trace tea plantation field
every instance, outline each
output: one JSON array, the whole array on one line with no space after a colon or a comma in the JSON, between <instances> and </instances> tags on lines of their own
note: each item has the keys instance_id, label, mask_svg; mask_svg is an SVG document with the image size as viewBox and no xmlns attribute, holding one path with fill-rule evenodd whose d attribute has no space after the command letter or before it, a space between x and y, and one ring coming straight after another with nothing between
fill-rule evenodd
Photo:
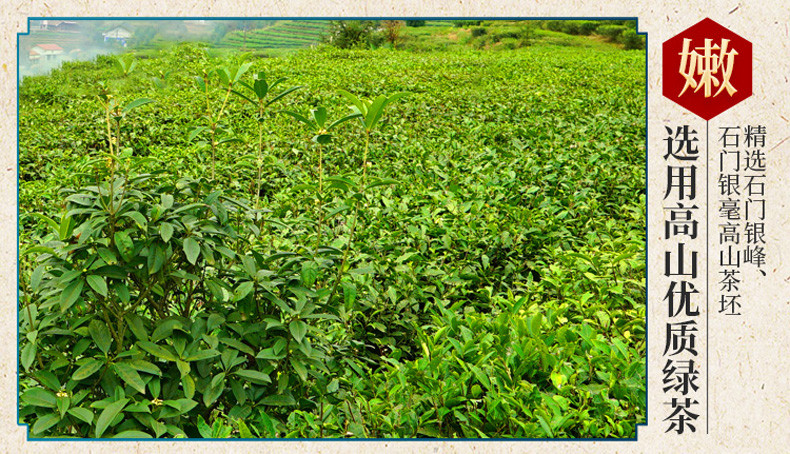
<instances>
[{"instance_id":1,"label":"tea plantation field","mask_svg":"<svg viewBox=\"0 0 790 454\"><path fill-rule=\"evenodd\" d=\"M68 64L47 76L25 78L20 85L19 126L20 276L20 422L29 424L31 437L115 437L262 438L301 437L630 438L645 417L645 53L608 46L538 46L447 51L342 50L321 46L274 59L258 59L237 52L221 58L191 43L121 64L111 57Z\"/></svg>"},{"instance_id":2,"label":"tea plantation field","mask_svg":"<svg viewBox=\"0 0 790 454\"><path fill-rule=\"evenodd\" d=\"M240 49L248 48L263 49L284 49L306 47L319 44L322 40L328 25L328 21L279 21L266 28L249 31L235 31L225 36L220 44L220 47Z\"/></svg>"}]
</instances>

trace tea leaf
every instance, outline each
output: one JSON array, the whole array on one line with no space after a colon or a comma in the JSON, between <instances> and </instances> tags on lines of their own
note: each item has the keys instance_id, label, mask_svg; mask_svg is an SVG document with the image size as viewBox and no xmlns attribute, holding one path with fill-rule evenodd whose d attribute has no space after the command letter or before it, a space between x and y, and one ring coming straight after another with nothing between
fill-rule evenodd
<instances>
[{"instance_id":1,"label":"tea leaf","mask_svg":"<svg viewBox=\"0 0 790 454\"><path fill-rule=\"evenodd\" d=\"M306 334L308 329L307 324L300 320L296 320L289 323L289 330L292 335L297 342L301 342Z\"/></svg>"},{"instance_id":2,"label":"tea leaf","mask_svg":"<svg viewBox=\"0 0 790 454\"><path fill-rule=\"evenodd\" d=\"M97 419L95 430L95 437L99 439L113 421L121 412L129 400L128 398L123 398L108 405L101 413Z\"/></svg>"},{"instance_id":3,"label":"tea leaf","mask_svg":"<svg viewBox=\"0 0 790 454\"><path fill-rule=\"evenodd\" d=\"M89 333L99 349L106 355L113 341L110 332L105 323L99 320L92 320L89 327Z\"/></svg>"},{"instance_id":4,"label":"tea leaf","mask_svg":"<svg viewBox=\"0 0 790 454\"><path fill-rule=\"evenodd\" d=\"M77 280L70 283L63 291L60 298L60 305L61 311L65 312L67 310L78 300L81 295L82 289L83 289L84 281L80 280Z\"/></svg>"},{"instance_id":5,"label":"tea leaf","mask_svg":"<svg viewBox=\"0 0 790 454\"><path fill-rule=\"evenodd\" d=\"M140 107L146 104L152 103L155 101L154 100L147 98L140 98L128 103L124 108L122 112L127 113L132 110Z\"/></svg>"},{"instance_id":6,"label":"tea leaf","mask_svg":"<svg viewBox=\"0 0 790 454\"><path fill-rule=\"evenodd\" d=\"M94 413L90 410L85 408L79 407L72 407L67 410L67 413L88 424L92 423L94 417Z\"/></svg>"},{"instance_id":7,"label":"tea leaf","mask_svg":"<svg viewBox=\"0 0 790 454\"><path fill-rule=\"evenodd\" d=\"M124 362L113 363L113 368L120 378L129 385L141 393L145 394L145 384L135 368Z\"/></svg>"},{"instance_id":8,"label":"tea leaf","mask_svg":"<svg viewBox=\"0 0 790 454\"><path fill-rule=\"evenodd\" d=\"M71 378L76 381L80 381L91 376L92 375L103 367L104 363L95 359L91 358L81 366L75 371Z\"/></svg>"},{"instance_id":9,"label":"tea leaf","mask_svg":"<svg viewBox=\"0 0 790 454\"><path fill-rule=\"evenodd\" d=\"M184 240L183 245L183 249L185 254L188 261L194 265L197 261L200 251L200 247L197 241L190 237Z\"/></svg>"},{"instance_id":10,"label":"tea leaf","mask_svg":"<svg viewBox=\"0 0 790 454\"><path fill-rule=\"evenodd\" d=\"M105 297L109 296L108 295L108 291L106 282L104 278L100 276L96 275L90 275L85 278L90 287L99 294Z\"/></svg>"},{"instance_id":11,"label":"tea leaf","mask_svg":"<svg viewBox=\"0 0 790 454\"><path fill-rule=\"evenodd\" d=\"M31 429L31 433L35 435L43 432L58 423L61 419L60 415L55 413L51 413L41 417L36 420Z\"/></svg>"},{"instance_id":12,"label":"tea leaf","mask_svg":"<svg viewBox=\"0 0 790 454\"><path fill-rule=\"evenodd\" d=\"M296 402L292 396L288 395L269 395L260 400L260 404L271 406L292 406L296 404Z\"/></svg>"},{"instance_id":13,"label":"tea leaf","mask_svg":"<svg viewBox=\"0 0 790 454\"><path fill-rule=\"evenodd\" d=\"M54 394L49 391L39 388L33 388L22 393L20 397L21 401L30 405L49 408L56 408L56 399Z\"/></svg>"},{"instance_id":14,"label":"tea leaf","mask_svg":"<svg viewBox=\"0 0 790 454\"><path fill-rule=\"evenodd\" d=\"M239 377L247 380L252 382L262 384L271 383L271 379L268 374L259 371L249 370L238 370L233 373Z\"/></svg>"}]
</instances>

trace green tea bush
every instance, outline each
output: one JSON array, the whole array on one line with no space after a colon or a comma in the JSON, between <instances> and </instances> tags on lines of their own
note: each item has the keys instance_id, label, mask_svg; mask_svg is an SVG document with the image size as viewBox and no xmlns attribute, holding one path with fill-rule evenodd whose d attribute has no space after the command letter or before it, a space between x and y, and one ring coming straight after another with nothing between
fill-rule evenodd
<instances>
[{"instance_id":1,"label":"green tea bush","mask_svg":"<svg viewBox=\"0 0 790 454\"><path fill-rule=\"evenodd\" d=\"M553 23L550 29L572 35L589 35L602 23L598 21L565 20L567 21L555 21L560 23Z\"/></svg>"},{"instance_id":2,"label":"green tea bush","mask_svg":"<svg viewBox=\"0 0 790 454\"><path fill-rule=\"evenodd\" d=\"M510 50L515 49L519 47L521 43L521 41L516 38L506 37L508 38L504 38L499 41L502 45L503 48L506 49Z\"/></svg>"},{"instance_id":3,"label":"green tea bush","mask_svg":"<svg viewBox=\"0 0 790 454\"><path fill-rule=\"evenodd\" d=\"M505 32L497 33L493 36L497 42L508 38L517 39L521 37L521 32L519 31L507 31Z\"/></svg>"},{"instance_id":4,"label":"green tea bush","mask_svg":"<svg viewBox=\"0 0 790 454\"><path fill-rule=\"evenodd\" d=\"M580 23L576 21L564 21L561 26L559 31L561 31L564 33L572 35L577 35L581 34L581 30Z\"/></svg>"},{"instance_id":5,"label":"green tea bush","mask_svg":"<svg viewBox=\"0 0 790 454\"><path fill-rule=\"evenodd\" d=\"M59 89L59 85L57 81L50 77L33 76L26 78L27 82L27 89L24 93L20 93L20 97L26 101L47 105L51 105L61 101L62 95Z\"/></svg>"},{"instance_id":6,"label":"green tea bush","mask_svg":"<svg viewBox=\"0 0 790 454\"><path fill-rule=\"evenodd\" d=\"M622 34L627 30L627 26L617 25L602 25L596 29L596 33L604 37L611 42L619 42Z\"/></svg>"},{"instance_id":7,"label":"green tea bush","mask_svg":"<svg viewBox=\"0 0 790 454\"><path fill-rule=\"evenodd\" d=\"M472 39L473 47L477 49L482 49L491 44L496 43L496 38L492 35L486 34Z\"/></svg>"},{"instance_id":8,"label":"green tea bush","mask_svg":"<svg viewBox=\"0 0 790 454\"><path fill-rule=\"evenodd\" d=\"M543 22L543 27L548 30L555 31L562 31L564 25L564 21L558 20L548 20Z\"/></svg>"},{"instance_id":9,"label":"green tea bush","mask_svg":"<svg viewBox=\"0 0 790 454\"><path fill-rule=\"evenodd\" d=\"M245 255L249 238L259 235L248 206L217 191L211 192L205 182L181 180L173 184L152 184L152 175L129 175L67 196L67 210L59 224L52 222L54 238L41 247L38 264L32 275L29 298L21 311L23 341L21 362L26 374L38 383L21 394L21 417L36 416L30 433L88 437L112 435L122 437L197 436L198 419L218 408L232 417L247 417L255 406L269 407L273 413L315 393L306 383L326 370L324 348L313 344L315 324L331 316L320 312L312 287L317 276L302 258L291 256L287 265L274 267L277 256Z\"/></svg>"},{"instance_id":10,"label":"green tea bush","mask_svg":"<svg viewBox=\"0 0 790 454\"><path fill-rule=\"evenodd\" d=\"M579 30L579 34L584 35L589 35L593 33L597 28L601 22L595 21L579 21L578 24Z\"/></svg>"},{"instance_id":11,"label":"green tea bush","mask_svg":"<svg viewBox=\"0 0 790 454\"><path fill-rule=\"evenodd\" d=\"M639 50L644 48L644 37L639 35L634 29L629 29L622 32L620 38L626 50Z\"/></svg>"},{"instance_id":12,"label":"green tea bush","mask_svg":"<svg viewBox=\"0 0 790 454\"><path fill-rule=\"evenodd\" d=\"M475 38L487 34L487 29L483 27L476 27L471 29L471 36Z\"/></svg>"},{"instance_id":13,"label":"green tea bush","mask_svg":"<svg viewBox=\"0 0 790 454\"><path fill-rule=\"evenodd\" d=\"M482 21L478 20L454 20L452 22L454 26L459 28L472 27L481 25Z\"/></svg>"}]
</instances>

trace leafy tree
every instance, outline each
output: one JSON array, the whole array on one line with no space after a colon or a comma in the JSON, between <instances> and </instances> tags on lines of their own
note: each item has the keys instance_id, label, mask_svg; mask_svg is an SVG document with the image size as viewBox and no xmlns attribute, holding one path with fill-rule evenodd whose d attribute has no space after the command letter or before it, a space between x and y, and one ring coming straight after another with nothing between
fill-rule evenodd
<instances>
[{"instance_id":1,"label":"leafy tree","mask_svg":"<svg viewBox=\"0 0 790 454\"><path fill-rule=\"evenodd\" d=\"M392 48L397 47L397 45L402 39L402 30L405 24L404 21L394 20L383 20L382 23L383 33L386 41L394 47Z\"/></svg>"},{"instance_id":2,"label":"leafy tree","mask_svg":"<svg viewBox=\"0 0 790 454\"><path fill-rule=\"evenodd\" d=\"M212 42L216 43L220 42L229 31L229 26L224 23L216 23L211 35Z\"/></svg>"},{"instance_id":3,"label":"leafy tree","mask_svg":"<svg viewBox=\"0 0 790 454\"><path fill-rule=\"evenodd\" d=\"M157 28L150 26L144 26L135 30L134 37L137 45L144 45L149 43L156 37L157 33Z\"/></svg>"},{"instance_id":4,"label":"leafy tree","mask_svg":"<svg viewBox=\"0 0 790 454\"><path fill-rule=\"evenodd\" d=\"M358 47L364 47L370 44L376 27L376 22L368 20L351 20L347 21L331 21L328 34L328 42L335 46L343 49Z\"/></svg>"}]
</instances>

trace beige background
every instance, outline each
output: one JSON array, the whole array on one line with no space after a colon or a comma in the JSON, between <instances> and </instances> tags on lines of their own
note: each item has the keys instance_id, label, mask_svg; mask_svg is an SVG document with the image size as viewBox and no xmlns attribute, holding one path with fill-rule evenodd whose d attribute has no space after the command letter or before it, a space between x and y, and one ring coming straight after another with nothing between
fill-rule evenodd
<instances>
[{"instance_id":1,"label":"beige background","mask_svg":"<svg viewBox=\"0 0 790 454\"><path fill-rule=\"evenodd\" d=\"M790 452L790 354L790 269L784 262L790 259L790 223L788 178L790 174L790 92L789 33L790 3L777 0L755 4L735 1L638 1L624 2L564 0L482 2L429 0L404 2L342 1L252 1L224 2L185 0L174 2L143 0L124 2L87 0L3 1L2 20L2 134L0 138L0 238L3 246L0 250L0 298L3 316L0 322L0 338L8 340L0 346L1 399L0 404L0 452L197 452L210 449L213 454L253 451L280 452L401 452L462 453L579 452L588 453L728 452L751 453ZM16 424L16 207L16 33L26 31L28 17L133 16L244 16L273 17L322 16L459 17L544 17L555 16L638 17L640 31L648 32L649 146L649 242L649 379L648 426L639 428L638 441L574 442L251 442L27 442L25 428ZM766 150L768 158L767 203L768 277L751 276L743 289L743 317L720 317L711 301L710 328L710 434L706 435L704 417L698 420L698 433L682 435L664 434L668 424L659 420L669 415L661 389L665 311L662 299L669 282L663 277L662 204L666 167L662 157L664 125L691 124L704 137L705 122L662 97L660 71L661 43L707 16L754 43L754 95L710 122L712 144L716 127L763 123L767 128ZM704 335L698 347L705 353ZM710 230L715 233L714 211ZM711 251L717 245L712 234Z\"/></svg>"}]
</instances>

